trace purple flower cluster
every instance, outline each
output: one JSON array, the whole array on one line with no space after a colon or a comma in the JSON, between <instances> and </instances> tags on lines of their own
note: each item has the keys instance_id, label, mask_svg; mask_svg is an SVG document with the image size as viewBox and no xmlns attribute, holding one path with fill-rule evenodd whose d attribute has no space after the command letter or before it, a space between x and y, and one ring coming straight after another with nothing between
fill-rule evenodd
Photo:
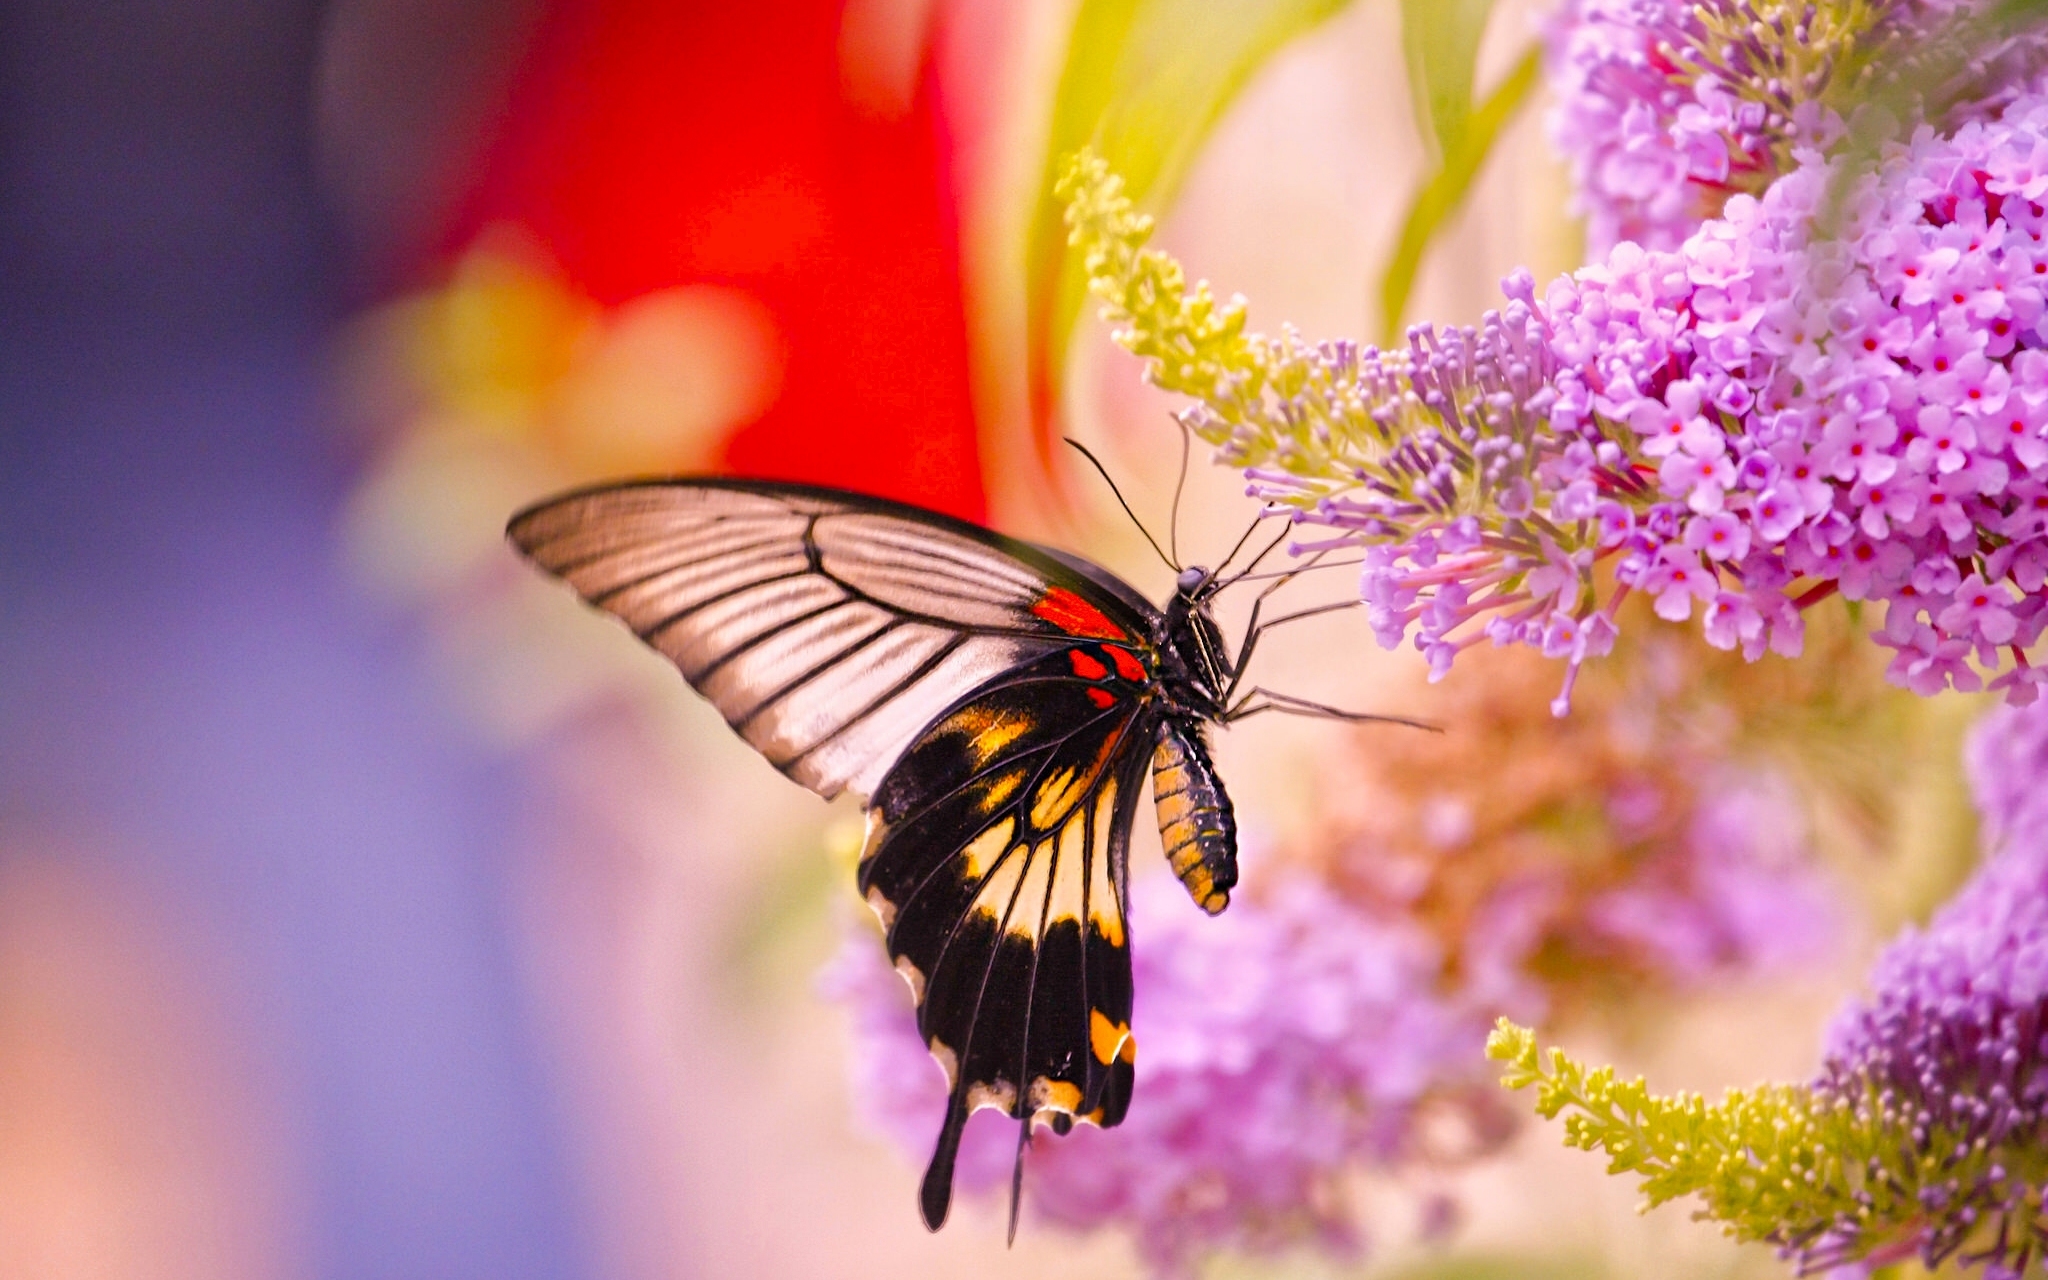
<instances>
[{"instance_id":1,"label":"purple flower cluster","mask_svg":"<svg viewBox=\"0 0 2048 1280\"><path fill-rule=\"evenodd\" d=\"M1547 72L1556 101L1549 121L1552 140L1571 165L1576 210L1585 216L1589 251L1600 256L1624 240L1657 249L1674 249L1699 222L1717 212L1736 175L1765 173L1772 161L1769 111L1760 102L1739 102L1716 80L1691 75L1664 51L1693 5L1685 0L1582 0L1564 7L1550 26Z\"/></svg>"},{"instance_id":2,"label":"purple flower cluster","mask_svg":"<svg viewBox=\"0 0 2048 1280\"><path fill-rule=\"evenodd\" d=\"M1991 712L1974 727L1966 746L1965 761L1980 822L1980 841L1986 849L2040 847L2048 855L2048 747L2048 703L2032 710L2000 710Z\"/></svg>"},{"instance_id":3,"label":"purple flower cluster","mask_svg":"<svg viewBox=\"0 0 2048 1280\"><path fill-rule=\"evenodd\" d=\"M1681 844L1649 862L1633 879L1593 897L1584 908L1582 945L1596 951L1612 948L1675 986L1695 985L1732 972L1764 973L1788 971L1831 955L1841 935L1842 916L1833 887L1814 864L1798 799L1780 778L1725 769L1706 782Z\"/></svg>"},{"instance_id":4,"label":"purple flower cluster","mask_svg":"<svg viewBox=\"0 0 2048 1280\"><path fill-rule=\"evenodd\" d=\"M1574 0L1555 17L1547 33L1548 73L1555 100L1549 123L1553 141L1571 164L1577 209L1586 216L1589 248L1598 257L1625 240L1653 249L1674 249L1734 193L1757 193L1790 167L1796 148L1828 149L1843 135L1836 113L1878 93L1928 106L1980 107L2041 59L2028 38L1966 28L1958 21L1987 6L1967 0L1866 0L1862 3L1789 3L1779 0Z\"/></svg>"},{"instance_id":5,"label":"purple flower cluster","mask_svg":"<svg viewBox=\"0 0 2048 1280\"><path fill-rule=\"evenodd\" d=\"M1619 244L1604 261L1553 283L1539 302L1526 271L1504 283L1512 303L1477 330L1413 330L1405 353L1329 345L1300 356L1318 364L1318 398L1278 405L1263 426L1223 429L1204 405L1188 421L1249 465L1250 492L1366 547L1362 592L1383 645L1412 637L1438 677L1477 639L1533 645L1572 664L1557 709L1562 715L1579 662L1612 648L1619 602L1639 592L1669 621L1700 615L1709 644L1747 656L1801 651L1804 607L1833 593L1886 606L1876 638L1896 653L1889 677L1920 694L1993 686L2024 704L2042 677L2023 654L2048 624L2048 97L2020 99L2002 119L1884 145L1878 170L1848 179L1831 229L1817 226L1841 166L1810 152L1759 199L1738 195L1672 253ZM1594 573L1600 561L1613 563L1611 591Z\"/></svg>"},{"instance_id":6,"label":"purple flower cluster","mask_svg":"<svg viewBox=\"0 0 2048 1280\"><path fill-rule=\"evenodd\" d=\"M1995 682L2027 702L2039 677L2022 654L2048 622L2048 343L2042 322L2048 273L2048 181L2048 104L2036 99L1995 125L1972 124L1946 139L1924 127L1849 192L1839 238L1819 238L1812 225L1832 170L1812 158L1756 201L1740 196L1672 256L1618 248L1605 266L1550 291L1553 343L1581 376L1562 378L1552 425L1585 429L1601 418L1630 425L1639 481L1655 466L1655 503L1593 502L1603 545L1621 548L1615 581L1654 596L1659 615L1680 620L1701 607L1710 644L1797 651L1800 600L1785 589L1801 579L1888 606L1879 640L1897 652L1890 676L1919 693L1982 687L1969 659L1997 670L2003 646L2015 665Z\"/></svg>"},{"instance_id":7,"label":"purple flower cluster","mask_svg":"<svg viewBox=\"0 0 2048 1280\"><path fill-rule=\"evenodd\" d=\"M1344 1179L1361 1169L1392 1171L1477 1152L1506 1135L1505 1121L1479 1054L1496 1001L1476 992L1442 994L1441 951L1423 930L1364 914L1309 877L1296 875L1212 920L1191 909L1177 883L1167 876L1138 876L1132 885L1138 1082L1128 1116L1113 1133L1081 1126L1063 1139L1041 1130L1026 1160L1026 1198L1040 1217L1078 1230L1127 1225L1154 1271L1181 1274L1206 1251L1261 1251L1309 1244L1342 1254L1362 1244L1343 1194ZM860 930L827 976L828 989L849 1003L856 1023L855 1089L865 1111L920 1160L943 1102L943 1081L912 1027L907 993L866 930ZM967 1129L957 1181L969 1190L1006 1185L1015 1144L1014 1123L984 1112ZM1463 1128L1465 1150L1440 1150L1444 1132ZM1424 1113L1433 1145L1423 1146Z\"/></svg>"},{"instance_id":8,"label":"purple flower cluster","mask_svg":"<svg viewBox=\"0 0 2048 1280\"><path fill-rule=\"evenodd\" d=\"M1874 997L1847 1010L1830 1032L1825 1073L1815 1086L1817 1094L1849 1105L1908 1138L1897 1164L1873 1158L1858 1198L1866 1213L1837 1222L1800 1251L1810 1267L1853 1256L1873 1265L1917 1254L1931 1270L1952 1254L1985 1266L1989 1277L2016 1277L2048 1256L2048 966L2048 774L2048 707L1996 711L1977 731L1969 754L1991 859L1924 930L1910 930L1887 950L1873 973Z\"/></svg>"}]
</instances>

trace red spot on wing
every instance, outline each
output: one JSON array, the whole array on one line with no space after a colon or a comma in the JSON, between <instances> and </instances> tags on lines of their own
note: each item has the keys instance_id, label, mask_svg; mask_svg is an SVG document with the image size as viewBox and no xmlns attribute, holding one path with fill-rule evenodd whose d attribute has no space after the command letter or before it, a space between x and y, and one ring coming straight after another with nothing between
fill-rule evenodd
<instances>
[{"instance_id":1,"label":"red spot on wing","mask_svg":"<svg viewBox=\"0 0 2048 1280\"><path fill-rule=\"evenodd\" d=\"M1150 678L1148 672L1133 654L1127 650L1111 646L1106 648L1112 658L1119 675L1126 680L1135 683L1146 683Z\"/></svg>"},{"instance_id":2,"label":"red spot on wing","mask_svg":"<svg viewBox=\"0 0 2048 1280\"><path fill-rule=\"evenodd\" d=\"M1107 690L1091 686L1087 691L1091 699L1097 707L1106 709L1114 705L1116 699L1114 695Z\"/></svg>"},{"instance_id":3,"label":"red spot on wing","mask_svg":"<svg viewBox=\"0 0 2048 1280\"><path fill-rule=\"evenodd\" d=\"M1124 631L1093 605L1066 588L1056 587L1050 590L1031 607L1030 612L1070 635L1092 638L1121 640L1129 638Z\"/></svg>"},{"instance_id":4,"label":"red spot on wing","mask_svg":"<svg viewBox=\"0 0 2048 1280\"><path fill-rule=\"evenodd\" d=\"M1072 667L1077 675L1086 680L1102 680L1108 676L1108 667L1082 649L1073 649L1069 654Z\"/></svg>"}]
</instances>

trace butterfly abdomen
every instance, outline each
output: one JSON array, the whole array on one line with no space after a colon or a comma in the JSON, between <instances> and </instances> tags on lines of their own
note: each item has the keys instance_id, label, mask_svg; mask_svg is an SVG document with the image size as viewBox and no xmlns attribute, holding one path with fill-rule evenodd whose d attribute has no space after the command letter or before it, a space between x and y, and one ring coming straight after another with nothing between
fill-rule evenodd
<instances>
[{"instance_id":1,"label":"butterfly abdomen","mask_svg":"<svg viewBox=\"0 0 2048 1280\"><path fill-rule=\"evenodd\" d=\"M1229 893L1237 881L1236 831L1232 806L1218 778L1197 727L1168 721L1162 726L1153 759L1153 787L1163 847L1170 866L1196 903L1211 915L1218 914L1228 905Z\"/></svg>"}]
</instances>

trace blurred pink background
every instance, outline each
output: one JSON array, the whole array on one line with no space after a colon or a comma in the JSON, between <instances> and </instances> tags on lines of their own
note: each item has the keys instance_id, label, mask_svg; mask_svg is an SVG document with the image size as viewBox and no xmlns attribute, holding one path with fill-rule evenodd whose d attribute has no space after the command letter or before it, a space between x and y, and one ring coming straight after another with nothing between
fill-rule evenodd
<instances>
[{"instance_id":1,"label":"blurred pink background","mask_svg":"<svg viewBox=\"0 0 2048 1280\"><path fill-rule=\"evenodd\" d=\"M1018 0L784 0L748 5L631 0L13 3L0 10L0 641L0 1277L1127 1276L1137 1267L1126 1243L1030 1229L1005 1251L999 1207L970 1201L936 1238L917 1224L913 1169L864 1122L846 1081L844 1020L814 989L851 898L844 860L853 808L822 806L752 758L661 662L513 562L500 537L512 509L555 488L611 474L715 469L860 487L1083 548L1158 596L1164 577L1102 495L1046 477L1030 444L1022 349L1022 241L1068 9ZM1162 234L1192 266L1315 332L1372 332L1369 287L1422 158L1402 85L1393 5L1359 5L1274 60L1219 127ZM1527 121L1504 144L1474 204L1516 216L1462 218L1421 278L1418 313L1468 320L1518 262L1542 276L1573 261L1556 170ZM1067 427L1101 446L1141 511L1164 511L1179 447L1156 397L1092 322L1075 339ZM1330 735L1257 721L1222 750L1255 840L1289 835ZM1414 711L1407 661L1296 637L1274 647L1319 697ZM1571 1212L1625 1218L1630 1193L1573 1164L1547 1201L1507 1193L1481 1240L1594 1231ZM1703 1032L1688 1059L1697 1074L1802 1070L1798 1031L1737 1047ZM1243 520L1234 476L1197 467L1184 537L1218 544ZM1752 1002L1797 1029L1834 996L1825 983ZM1487 71L1528 38L1530 14L1504 5ZM1691 1266L1693 1245L1640 1244L1629 1256L1664 1274Z\"/></svg>"}]
</instances>

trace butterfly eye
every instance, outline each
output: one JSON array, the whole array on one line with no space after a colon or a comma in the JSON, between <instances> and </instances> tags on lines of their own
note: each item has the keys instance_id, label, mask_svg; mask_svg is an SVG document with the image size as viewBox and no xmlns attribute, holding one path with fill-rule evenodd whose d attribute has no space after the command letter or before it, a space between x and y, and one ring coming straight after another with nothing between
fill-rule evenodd
<instances>
[{"instance_id":1,"label":"butterfly eye","mask_svg":"<svg viewBox=\"0 0 2048 1280\"><path fill-rule=\"evenodd\" d=\"M1199 566L1191 566L1179 573L1177 580L1177 589L1184 594L1189 594L1202 585L1208 576L1207 571Z\"/></svg>"}]
</instances>

